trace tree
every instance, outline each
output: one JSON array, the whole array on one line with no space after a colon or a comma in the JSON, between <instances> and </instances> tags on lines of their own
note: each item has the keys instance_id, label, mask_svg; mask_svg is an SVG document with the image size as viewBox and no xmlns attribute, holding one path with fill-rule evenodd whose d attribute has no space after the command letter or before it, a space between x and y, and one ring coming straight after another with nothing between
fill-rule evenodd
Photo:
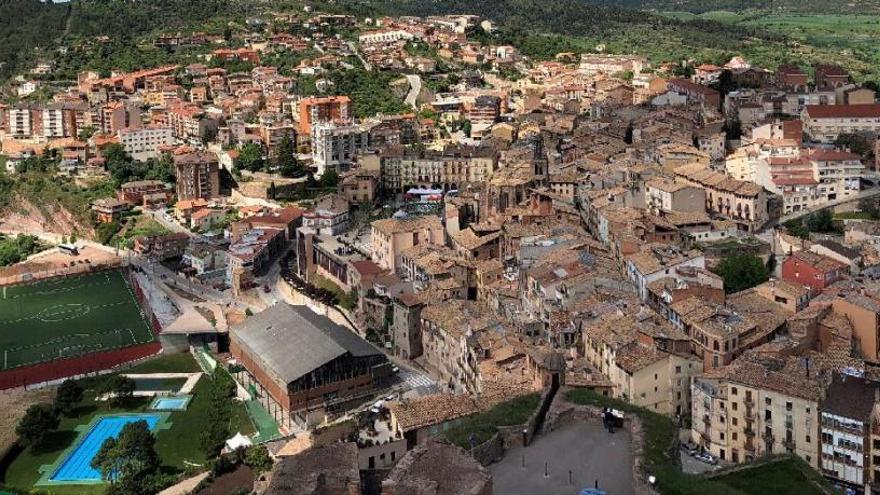
<instances>
[{"instance_id":1,"label":"tree","mask_svg":"<svg viewBox=\"0 0 880 495\"><path fill-rule=\"evenodd\" d=\"M876 219L880 218L880 208L878 208L877 202L871 198L864 198L858 201L858 206L859 210L869 215L872 219Z\"/></svg>"},{"instance_id":2,"label":"tree","mask_svg":"<svg viewBox=\"0 0 880 495\"><path fill-rule=\"evenodd\" d=\"M836 228L833 221L833 215L830 209L822 209L806 217L804 224L807 229L811 232L823 232L821 233L835 232Z\"/></svg>"},{"instance_id":3,"label":"tree","mask_svg":"<svg viewBox=\"0 0 880 495\"><path fill-rule=\"evenodd\" d=\"M241 148L238 161L239 168L253 172L258 172L265 169L265 165L262 148L258 145L254 143L247 143Z\"/></svg>"},{"instance_id":4,"label":"tree","mask_svg":"<svg viewBox=\"0 0 880 495\"><path fill-rule=\"evenodd\" d=\"M151 432L146 421L140 420L125 425L117 438L109 438L105 440L100 449L91 462L92 467L101 472L102 479L121 486L115 490L116 493L135 494L150 493L143 488L137 487L144 479L157 474L161 463L155 448L155 438Z\"/></svg>"},{"instance_id":5,"label":"tree","mask_svg":"<svg viewBox=\"0 0 880 495\"><path fill-rule=\"evenodd\" d=\"M260 445L258 446L252 446L245 452L244 463L258 473L269 471L271 469L273 462L265 446Z\"/></svg>"},{"instance_id":6,"label":"tree","mask_svg":"<svg viewBox=\"0 0 880 495\"><path fill-rule=\"evenodd\" d=\"M63 382L57 391L54 403L55 408L65 416L69 416L83 398L83 389L76 381L68 379Z\"/></svg>"},{"instance_id":7,"label":"tree","mask_svg":"<svg viewBox=\"0 0 880 495\"><path fill-rule=\"evenodd\" d=\"M16 427L16 433L23 444L33 447L39 447L43 445L48 435L53 431L58 428L59 422L59 418L53 407L45 404L31 405Z\"/></svg>"},{"instance_id":8,"label":"tree","mask_svg":"<svg viewBox=\"0 0 880 495\"><path fill-rule=\"evenodd\" d=\"M843 133L838 135L838 136L834 143L838 148L848 149L854 153L858 154L865 158L869 157L872 154L874 149L873 144L876 139L875 136L864 133Z\"/></svg>"},{"instance_id":9,"label":"tree","mask_svg":"<svg viewBox=\"0 0 880 495\"><path fill-rule=\"evenodd\" d=\"M78 134L79 139L83 141L87 141L95 134L96 130L95 126L86 126L81 128Z\"/></svg>"},{"instance_id":10,"label":"tree","mask_svg":"<svg viewBox=\"0 0 880 495\"><path fill-rule=\"evenodd\" d=\"M276 155L274 159L274 163L283 177L296 177L302 173L302 167L299 163L296 157L296 152L295 145L290 135L285 134L276 149Z\"/></svg>"},{"instance_id":11,"label":"tree","mask_svg":"<svg viewBox=\"0 0 880 495\"><path fill-rule=\"evenodd\" d=\"M768 280L769 276L766 266L760 258L751 254L738 252L725 256L720 262L715 271L724 280L725 290L729 293L738 292L758 285Z\"/></svg>"},{"instance_id":12,"label":"tree","mask_svg":"<svg viewBox=\"0 0 880 495\"><path fill-rule=\"evenodd\" d=\"M103 392L110 395L108 402L111 406L120 406L133 396L133 393L136 387L135 383L132 379L122 375L114 375L110 380L106 381L103 388Z\"/></svg>"},{"instance_id":13,"label":"tree","mask_svg":"<svg viewBox=\"0 0 880 495\"><path fill-rule=\"evenodd\" d=\"M320 186L326 188L334 188L338 185L339 179L339 175L335 169L326 169L320 178L319 181Z\"/></svg>"},{"instance_id":14,"label":"tree","mask_svg":"<svg viewBox=\"0 0 880 495\"><path fill-rule=\"evenodd\" d=\"M207 414L207 424L200 436L200 444L203 451L209 457L214 457L219 454L230 435L229 423L231 415L230 404L236 393L237 385L227 371L217 368L212 375L212 381L210 393L211 406Z\"/></svg>"}]
</instances>

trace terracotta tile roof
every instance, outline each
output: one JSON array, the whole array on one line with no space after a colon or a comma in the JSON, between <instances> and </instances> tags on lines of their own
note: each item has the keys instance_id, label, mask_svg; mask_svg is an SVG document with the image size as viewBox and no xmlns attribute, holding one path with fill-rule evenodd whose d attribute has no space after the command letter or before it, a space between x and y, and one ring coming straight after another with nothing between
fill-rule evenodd
<instances>
[{"instance_id":1,"label":"terracotta tile roof","mask_svg":"<svg viewBox=\"0 0 880 495\"><path fill-rule=\"evenodd\" d=\"M387 404L388 409L395 418L400 429L405 432L449 421L473 414L479 411L476 401L468 395L434 394L415 399L393 402Z\"/></svg>"},{"instance_id":2,"label":"terracotta tile roof","mask_svg":"<svg viewBox=\"0 0 880 495\"><path fill-rule=\"evenodd\" d=\"M670 354L658 350L654 347L644 345L638 342L634 342L618 350L615 357L615 361L616 365L631 375L657 362L666 358Z\"/></svg>"},{"instance_id":3,"label":"terracotta tile roof","mask_svg":"<svg viewBox=\"0 0 880 495\"><path fill-rule=\"evenodd\" d=\"M805 113L811 118L880 118L880 104L858 104L856 105L809 105L805 106Z\"/></svg>"}]
</instances>

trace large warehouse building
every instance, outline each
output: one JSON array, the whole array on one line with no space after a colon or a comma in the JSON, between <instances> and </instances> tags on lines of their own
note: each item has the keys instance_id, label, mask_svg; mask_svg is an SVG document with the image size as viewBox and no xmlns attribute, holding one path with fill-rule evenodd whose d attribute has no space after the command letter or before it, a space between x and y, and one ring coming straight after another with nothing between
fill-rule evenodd
<instances>
[{"instance_id":1,"label":"large warehouse building","mask_svg":"<svg viewBox=\"0 0 880 495\"><path fill-rule=\"evenodd\" d=\"M319 423L328 415L345 409L347 404L355 404L367 399L379 389L391 375L391 364L380 351L351 331L312 311L306 307L279 303L249 318L242 324L230 330L231 353L247 371L244 381L258 392L261 402L280 424L289 427L293 421L302 426Z\"/></svg>"}]
</instances>

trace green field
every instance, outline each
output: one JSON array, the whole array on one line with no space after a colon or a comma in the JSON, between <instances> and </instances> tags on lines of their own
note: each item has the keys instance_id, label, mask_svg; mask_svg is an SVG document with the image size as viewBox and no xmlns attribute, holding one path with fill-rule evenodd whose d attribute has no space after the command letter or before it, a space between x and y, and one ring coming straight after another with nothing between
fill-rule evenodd
<instances>
[{"instance_id":1,"label":"green field","mask_svg":"<svg viewBox=\"0 0 880 495\"><path fill-rule=\"evenodd\" d=\"M772 32L783 35L789 40L788 53L793 61L819 61L829 63L838 63L851 69L859 79L876 79L880 74L880 45L876 42L880 34L880 15L779 13L774 14L758 11L744 11L736 12L719 10L697 14L689 12L667 12L662 15L684 21L703 20ZM763 64L761 47L753 47L753 52L748 54L753 58L752 62Z\"/></svg>"},{"instance_id":2,"label":"green field","mask_svg":"<svg viewBox=\"0 0 880 495\"><path fill-rule=\"evenodd\" d=\"M51 279L34 283L3 287L0 292L0 370L9 369L46 362L56 359L75 357L154 341L154 336L147 321L138 305L131 288L120 271L107 271L98 273Z\"/></svg>"}]
</instances>

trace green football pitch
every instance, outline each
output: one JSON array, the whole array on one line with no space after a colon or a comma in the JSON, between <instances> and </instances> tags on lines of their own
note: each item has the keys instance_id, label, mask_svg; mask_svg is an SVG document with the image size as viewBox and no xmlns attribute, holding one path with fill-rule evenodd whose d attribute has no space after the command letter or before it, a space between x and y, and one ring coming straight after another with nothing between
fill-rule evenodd
<instances>
[{"instance_id":1,"label":"green football pitch","mask_svg":"<svg viewBox=\"0 0 880 495\"><path fill-rule=\"evenodd\" d=\"M120 271L106 271L95 273L50 279L33 283L0 288L0 370L10 369L65 358L152 342L155 338L136 300L132 289Z\"/></svg>"}]
</instances>

